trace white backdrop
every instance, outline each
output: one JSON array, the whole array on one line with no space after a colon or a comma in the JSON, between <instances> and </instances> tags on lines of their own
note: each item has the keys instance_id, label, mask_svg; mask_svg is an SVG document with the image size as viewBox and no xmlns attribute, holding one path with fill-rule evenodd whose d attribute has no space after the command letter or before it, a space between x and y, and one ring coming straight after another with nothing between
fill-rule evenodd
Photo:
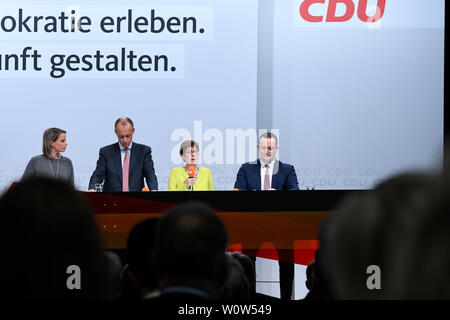
<instances>
[{"instance_id":1,"label":"white backdrop","mask_svg":"<svg viewBox=\"0 0 450 320\"><path fill-rule=\"evenodd\" d=\"M67 130L69 146L65 154L74 162L76 187L85 191L97 159L99 147L117 141L113 131L114 119L129 115L136 123L135 141L152 146L160 190L166 190L170 168L179 165L176 146L189 135L200 142L203 164L212 169L216 189L232 189L239 164L256 158L253 135L260 129L277 129L280 136L280 159L295 165L301 188L314 184L317 189L368 189L380 180L405 169L439 166L443 147L444 0L405 0L387 1L381 20L371 24L361 22L355 13L348 22L306 22L298 12L303 0L276 1L272 0L222 1L218 0L116 1L107 6L101 1L43 1L23 1L1 1L0 10L0 79L1 109L5 120L1 128L0 142L5 148L0 154L0 190L20 178L29 159L40 152L42 131L55 125ZM99 50L106 54L119 54L121 48L148 55L165 54L169 57L168 72L132 72L66 71L64 77L56 79L49 76L51 54L92 54ZM196 17L196 32L176 33L127 32L127 21L123 22L121 32L105 33L98 29L99 20L106 15L114 17L127 15L127 8L132 8L134 16L150 17L151 8L161 17ZM24 9L23 14L48 15L78 7L81 15L86 14L92 18L92 30L88 33L17 32L19 24L12 33L2 29L12 29L11 17L17 18L19 6ZM27 45L42 54L42 71L33 71L30 57L26 70L5 70L6 54L20 54ZM329 0L310 7L310 15L326 15ZM373 13L378 0L369 0L367 14ZM337 16L345 14L346 6L337 5ZM360 1L353 0L356 9Z\"/></svg>"},{"instance_id":2,"label":"white backdrop","mask_svg":"<svg viewBox=\"0 0 450 320\"><path fill-rule=\"evenodd\" d=\"M68 146L64 155L73 160L76 186L81 190L86 190L90 176L95 167L99 148L116 141L113 125L117 117L128 116L134 120L136 130L134 141L151 146L160 190L167 190L168 176L172 167L179 165L179 156L174 153L183 139L194 137L201 145L202 151L210 145L206 165L212 168L216 189L232 188L235 174L239 166L238 159L226 162L218 150L221 140L225 150L226 129L256 129L257 29L258 8L256 0L246 1L235 0L219 1L212 0L114 1L114 5L105 6L103 1L40 1L38 6L30 1L3 2L0 6L0 22L7 16L15 16L18 22L18 9L23 8L23 15L57 16L62 10L68 14L76 7L80 16L90 16L92 25L91 32L48 33L42 28L37 32L19 32L18 23L14 32L0 31L0 53L4 58L0 75L1 114L5 120L1 130L0 144L8 149L0 154L0 190L20 178L29 159L33 156L41 153L42 133L46 128L54 126L67 130ZM50 76L52 55L60 54L94 55L97 49L105 55L112 54L120 55L121 47L140 55L167 55L169 62L169 72L96 71L94 66L92 71L66 71L64 77L54 78ZM128 8L133 9L133 16L150 17L152 8L161 17L196 17L196 29L189 23L188 33L129 33L126 27L129 23L123 22L121 32L105 33L99 27L102 17L128 17ZM36 71L29 57L27 69L5 70L6 54L20 54L27 45L29 55L36 49L41 56L39 68L43 71ZM5 18L4 25L8 31L13 26L10 18ZM32 17L28 27L34 28ZM170 66L176 66L176 71L172 72Z\"/></svg>"},{"instance_id":3,"label":"white backdrop","mask_svg":"<svg viewBox=\"0 0 450 320\"><path fill-rule=\"evenodd\" d=\"M273 73L271 126L280 129L280 157L295 165L301 189L313 184L318 189L370 189L379 181L403 170L438 167L442 165L443 134L444 24L444 0L404 0L386 1L384 15L377 22L370 24L361 22L355 13L348 22L326 22L314 23L306 22L300 17L299 8L303 0L273 1L273 68L266 73ZM326 15L328 0L322 5L316 4L310 8L310 13L319 16ZM369 0L367 14L374 13L378 0ZM340 4L337 8L337 16L344 15L346 6ZM354 1L356 10L359 1Z\"/></svg>"}]
</instances>

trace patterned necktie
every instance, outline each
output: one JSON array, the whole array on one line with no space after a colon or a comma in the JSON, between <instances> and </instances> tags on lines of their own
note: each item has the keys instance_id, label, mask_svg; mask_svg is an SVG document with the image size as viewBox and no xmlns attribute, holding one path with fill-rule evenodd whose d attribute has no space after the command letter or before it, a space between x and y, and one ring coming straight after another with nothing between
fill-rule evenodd
<instances>
[{"instance_id":1,"label":"patterned necktie","mask_svg":"<svg viewBox=\"0 0 450 320\"><path fill-rule=\"evenodd\" d=\"M266 169L264 179L264 186L263 190L269 190L270 186L270 177L269 166L267 163L265 166Z\"/></svg>"},{"instance_id":2,"label":"patterned necktie","mask_svg":"<svg viewBox=\"0 0 450 320\"><path fill-rule=\"evenodd\" d=\"M130 160L129 157L128 148L126 148L125 151L126 152L125 155L123 163L123 173L122 171L123 177L123 181L122 186L123 184L122 191L124 192L128 192L129 190L129 164Z\"/></svg>"}]
</instances>

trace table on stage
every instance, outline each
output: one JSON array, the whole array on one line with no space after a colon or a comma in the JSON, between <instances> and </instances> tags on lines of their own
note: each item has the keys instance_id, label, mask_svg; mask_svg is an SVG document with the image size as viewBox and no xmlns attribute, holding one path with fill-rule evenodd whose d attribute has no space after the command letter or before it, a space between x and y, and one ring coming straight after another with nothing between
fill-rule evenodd
<instances>
[{"instance_id":1,"label":"table on stage","mask_svg":"<svg viewBox=\"0 0 450 320\"><path fill-rule=\"evenodd\" d=\"M312 190L314 191L216 191L194 192L140 192L118 193L100 193L82 192L92 206L98 224L105 248L110 249L125 249L128 235L133 226L148 218L158 218L168 209L181 203L194 200L206 202L212 206L221 218L227 230L229 239L229 251L241 251L249 255L289 261L293 259L297 263L306 264L314 258L314 252L318 246L318 234L320 222L327 216L343 195L350 191Z\"/></svg>"}]
</instances>

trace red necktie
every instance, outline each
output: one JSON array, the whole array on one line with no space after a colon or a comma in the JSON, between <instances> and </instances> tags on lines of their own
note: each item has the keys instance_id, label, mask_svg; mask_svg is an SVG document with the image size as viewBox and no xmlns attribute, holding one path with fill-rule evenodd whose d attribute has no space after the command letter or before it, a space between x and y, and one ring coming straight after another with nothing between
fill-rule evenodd
<instances>
[{"instance_id":1,"label":"red necktie","mask_svg":"<svg viewBox=\"0 0 450 320\"><path fill-rule=\"evenodd\" d=\"M123 163L123 173L122 171L123 176L122 191L127 192L129 191L129 157L128 148L126 148L125 151L126 152Z\"/></svg>"},{"instance_id":2,"label":"red necktie","mask_svg":"<svg viewBox=\"0 0 450 320\"><path fill-rule=\"evenodd\" d=\"M263 190L269 190L270 186L270 178L269 165L266 164L265 167L266 168L264 180L264 186Z\"/></svg>"}]
</instances>

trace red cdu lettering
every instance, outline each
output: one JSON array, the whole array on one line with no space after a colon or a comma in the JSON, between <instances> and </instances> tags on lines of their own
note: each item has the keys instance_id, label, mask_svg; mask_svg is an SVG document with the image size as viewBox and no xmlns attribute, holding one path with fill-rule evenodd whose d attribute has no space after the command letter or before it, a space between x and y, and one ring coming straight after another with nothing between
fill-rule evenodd
<instances>
[{"instance_id":1,"label":"red cdu lettering","mask_svg":"<svg viewBox=\"0 0 450 320\"><path fill-rule=\"evenodd\" d=\"M314 16L309 13L309 9L311 5L319 3L324 4L326 0L307 0L303 1L300 7L300 14L303 19L309 22L320 22L323 20L323 16Z\"/></svg>"},{"instance_id":2,"label":"red cdu lettering","mask_svg":"<svg viewBox=\"0 0 450 320\"><path fill-rule=\"evenodd\" d=\"M328 22L343 22L347 21L351 19L355 11L355 6L352 0L329 0L329 2L326 20ZM344 15L340 16L336 16L336 12L337 4L340 3L345 4L346 8Z\"/></svg>"},{"instance_id":3,"label":"red cdu lettering","mask_svg":"<svg viewBox=\"0 0 450 320\"><path fill-rule=\"evenodd\" d=\"M366 22L375 22L381 19L384 13L385 9L386 0L378 0L377 3L376 12L373 17L368 17L366 13L367 9L367 0L361 0L359 1L358 10L358 16L361 21Z\"/></svg>"},{"instance_id":4,"label":"red cdu lettering","mask_svg":"<svg viewBox=\"0 0 450 320\"><path fill-rule=\"evenodd\" d=\"M325 22L345 22L351 20L355 13L355 4L356 0L303 0L300 6L300 16L306 21L315 23L323 21L324 15L311 15L310 10L311 5L321 4L323 14L327 9ZM367 10L368 0L359 0L357 13L358 17L362 22L371 23L378 21L383 17L385 10L386 0L378 0L375 14L371 17L367 16ZM336 11L338 4L345 5L345 11L343 15L339 16L336 15Z\"/></svg>"}]
</instances>

